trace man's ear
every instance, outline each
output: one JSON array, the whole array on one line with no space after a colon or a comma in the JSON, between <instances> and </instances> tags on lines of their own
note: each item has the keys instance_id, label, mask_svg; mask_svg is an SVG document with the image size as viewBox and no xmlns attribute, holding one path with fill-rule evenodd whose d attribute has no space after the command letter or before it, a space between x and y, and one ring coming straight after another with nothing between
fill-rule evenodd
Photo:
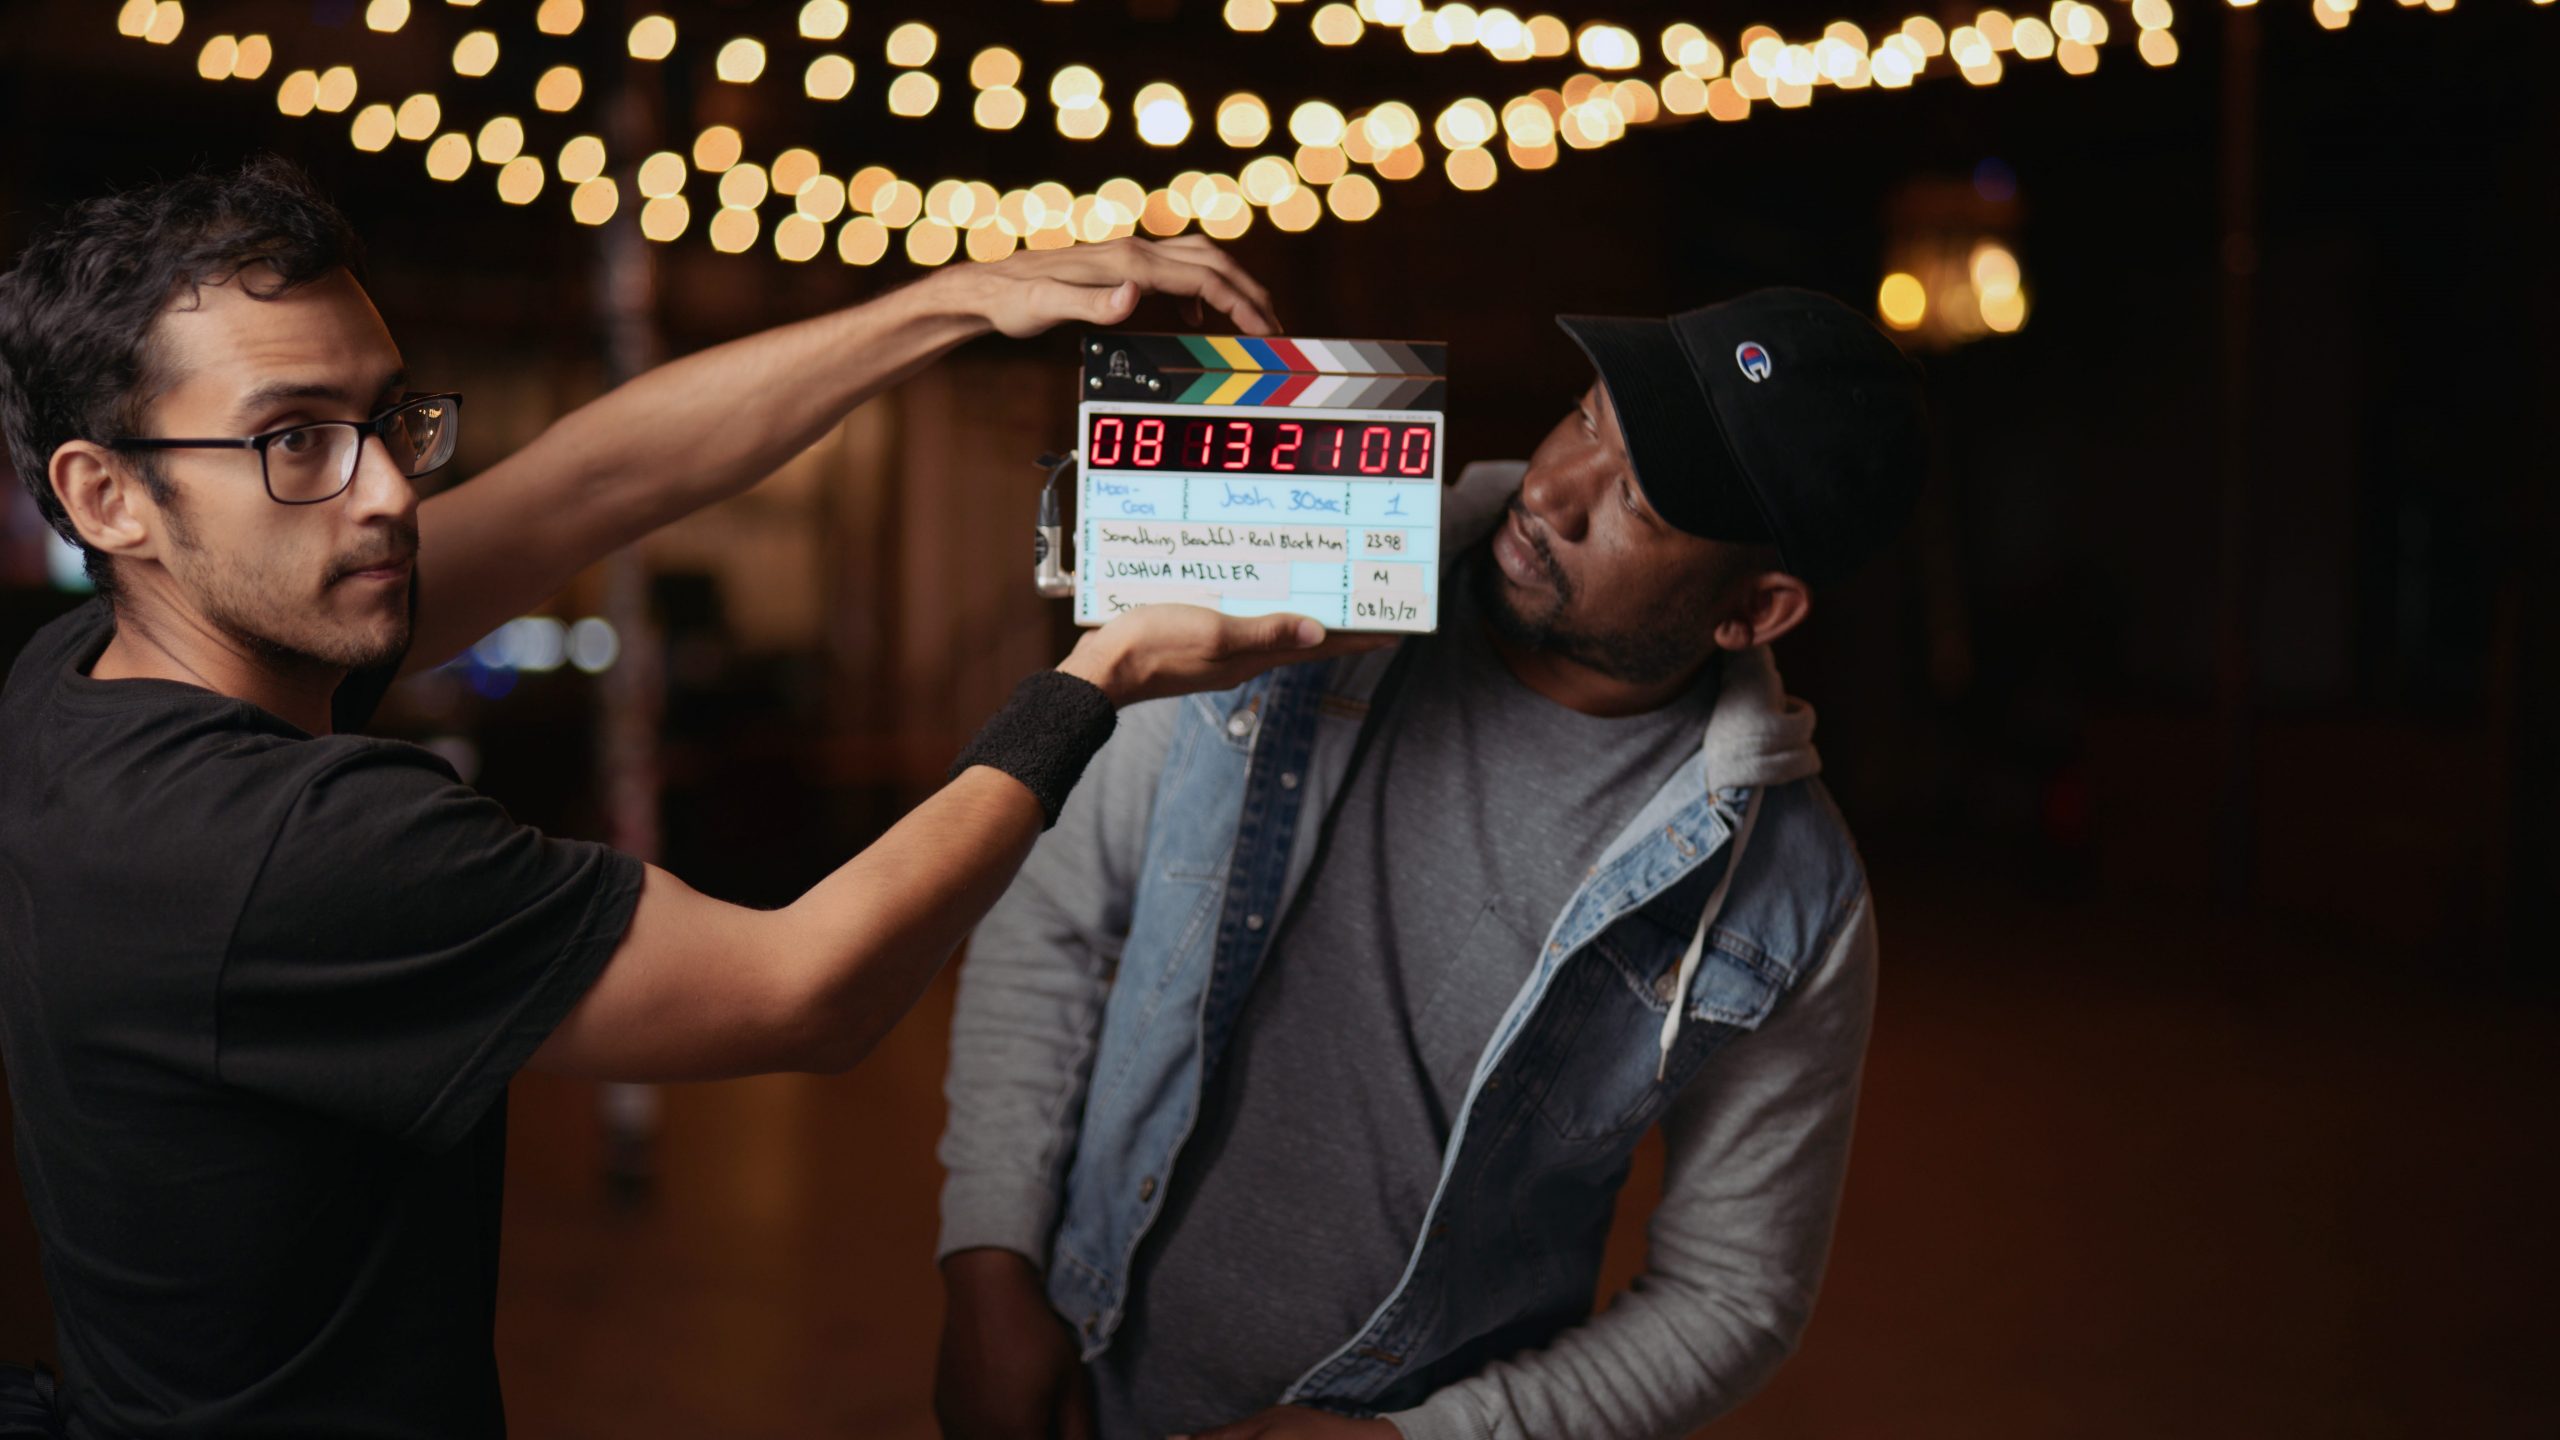
<instances>
[{"instance_id":1,"label":"man's ear","mask_svg":"<svg viewBox=\"0 0 2560 1440\"><path fill-rule=\"evenodd\" d=\"M162 513L141 478L121 456L88 440L70 440L56 449L48 466L48 478L82 539L94 549L119 558L155 558L159 555Z\"/></svg>"},{"instance_id":2,"label":"man's ear","mask_svg":"<svg viewBox=\"0 0 2560 1440\"><path fill-rule=\"evenodd\" d=\"M1714 636L1717 647L1735 652L1771 643L1800 625L1809 614L1811 603L1810 590L1801 579L1782 571L1764 571L1745 580L1740 587L1744 593L1732 613L1715 627Z\"/></svg>"}]
</instances>

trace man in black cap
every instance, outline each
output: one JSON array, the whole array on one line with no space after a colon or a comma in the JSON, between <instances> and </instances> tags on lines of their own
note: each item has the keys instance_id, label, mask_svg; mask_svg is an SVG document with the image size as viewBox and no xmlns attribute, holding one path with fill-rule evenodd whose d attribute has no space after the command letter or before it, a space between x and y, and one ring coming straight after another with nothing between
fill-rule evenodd
<instances>
[{"instance_id":1,"label":"man in black cap","mask_svg":"<svg viewBox=\"0 0 2560 1440\"><path fill-rule=\"evenodd\" d=\"M1862 867L1819 781L1810 708L1784 695L1766 648L1903 525L1925 470L1925 419L1917 373L1868 321L1823 295L1771 289L1663 320L1564 317L1599 374L1527 463L1472 465L1449 498L1442 629L1389 652L1283 670L1213 700L1135 707L973 942L955 1022L941 1255L950 1296L939 1391L950 1436L1642 1437L1682 1435L1743 1399L1791 1349L1809 1313L1838 1200L1873 993L1876 944ZM1604 1241L1634 1148L1659 1123L1668 1155L1643 1278L1600 1316L1590 1314Z\"/></svg>"}]
</instances>

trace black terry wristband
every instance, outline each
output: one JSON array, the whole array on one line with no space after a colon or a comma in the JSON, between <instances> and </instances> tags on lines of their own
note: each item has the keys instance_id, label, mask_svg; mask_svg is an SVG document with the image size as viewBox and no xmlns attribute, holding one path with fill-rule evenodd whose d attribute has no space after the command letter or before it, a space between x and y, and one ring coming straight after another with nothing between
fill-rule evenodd
<instances>
[{"instance_id":1,"label":"black terry wristband","mask_svg":"<svg viewBox=\"0 0 2560 1440\"><path fill-rule=\"evenodd\" d=\"M1004 708L991 717L953 763L948 778L954 778L973 765L985 765L1012 776L1030 789L1044 813L1044 830L1055 825L1066 800L1090 760L1110 737L1116 726L1117 712L1102 690L1089 682L1057 670L1044 670L1023 679Z\"/></svg>"}]
</instances>

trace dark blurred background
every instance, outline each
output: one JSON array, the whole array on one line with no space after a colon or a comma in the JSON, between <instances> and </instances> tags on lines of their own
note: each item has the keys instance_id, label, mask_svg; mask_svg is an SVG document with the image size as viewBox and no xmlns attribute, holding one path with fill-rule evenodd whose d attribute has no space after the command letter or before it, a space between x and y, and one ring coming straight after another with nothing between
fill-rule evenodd
<instances>
[{"instance_id":1,"label":"dark blurred background","mask_svg":"<svg viewBox=\"0 0 2560 1440\"><path fill-rule=\"evenodd\" d=\"M370 288L421 381L470 396L459 484L632 365L872 297L923 272L895 243L876 265L776 257L777 198L746 254L708 244L709 176L681 239L639 241L635 193L603 228L575 223L558 175L528 207L501 203L489 164L440 183L409 139L370 154L349 141L363 105L438 92L449 131L517 113L545 162L574 133L612 136L616 167L729 123L758 163L808 144L840 180L864 164L1014 187L1236 169L1255 153L1219 143L1216 97L1249 89L1272 103L1412 104L1430 162L1368 218L1284 234L1263 216L1232 244L1298 334L1447 340L1455 459L1524 455L1589 378L1554 312L1665 313L1768 282L1810 285L1874 310L1909 272L1929 304L1908 340L1934 385L1941 464L1910 533L1779 650L1874 872L1887 976L1843 1222L1822 1304L1798 1359L1718 1431L1743 1436L2560 1434L2549 1104L2560 861L2557 522L2560 6L2175 2L2173 64L2137 55L2138 9L2097 0L2111 34L2085 76L2009 53L1998 83L1970 84L1940 58L1908 90L1836 90L1735 123L1669 114L1469 194L1443 180L1429 123L1452 100L1567 86L1580 62L1414 54L1391 29L1327 48L1294 2L1265 34L1237 33L1210 0L858 8L840 42L800 39L796 3L669 0L683 39L663 64L623 59L633 9L595 0L570 35L542 34L532 0L420 1L396 33L370 31L360 0L189 0L168 43L118 31L167 17L106 0L11 0L0 28L0 254L75 198L270 147L311 167L366 238ZM528 821L648 851L707 891L765 905L792 899L929 790L974 724L1073 633L1027 585L1036 454L1071 438L1072 337L982 341L871 405L757 491L653 538L457 664L402 686L380 728L435 745ZM517 1087L499 1346L519 1434L924 1435L939 1297L930 1263L949 975L857 1072L650 1092L526 1077ZM16 482L0 498L0 656L76 602ZM1753 22L1809 41L1837 12L1612 0L1644 62L1605 78L1664 80L1663 27L1694 21L1730 56ZM0 1358L49 1357L54 1342L15 1176L0 1177ZM969 123L968 57L1000 43L1021 53L1030 118L1002 134ZM934 114L891 117L884 37L914 18L939 30ZM1044 89L1067 63L1099 69L1114 116L1099 140L1061 139ZM1127 102L1156 78L1188 96L1193 131L1172 150L1140 144ZM361 92L342 113L281 114L288 73L347 63ZM271 36L261 79L199 79L211 36ZM1640 1266L1650 1159L1630 1186L1604 1295ZM760 36L773 59L756 85L721 84L712 53L728 35ZM799 70L821 50L855 57L849 99L805 99ZM586 93L565 116L529 104L537 73L577 63ZM451 49L469 28L502 37L494 73L457 79ZM2015 261L2019 303L1972 287L1988 244ZM1907 11L1850 12L1879 41Z\"/></svg>"}]
</instances>

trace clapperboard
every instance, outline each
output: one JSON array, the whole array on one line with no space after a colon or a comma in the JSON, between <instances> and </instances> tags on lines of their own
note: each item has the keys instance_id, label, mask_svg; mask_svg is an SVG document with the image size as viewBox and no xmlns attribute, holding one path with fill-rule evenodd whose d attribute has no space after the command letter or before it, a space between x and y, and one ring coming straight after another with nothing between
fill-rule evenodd
<instances>
[{"instance_id":1,"label":"clapperboard","mask_svg":"<svg viewBox=\"0 0 2560 1440\"><path fill-rule=\"evenodd\" d=\"M1088 335L1082 348L1075 605L1078 623L1096 625L1133 606L1162 602L1199 603L1237 616L1293 611L1350 630L1430 631L1436 629L1447 350L1441 343L1153 334Z\"/></svg>"}]
</instances>

